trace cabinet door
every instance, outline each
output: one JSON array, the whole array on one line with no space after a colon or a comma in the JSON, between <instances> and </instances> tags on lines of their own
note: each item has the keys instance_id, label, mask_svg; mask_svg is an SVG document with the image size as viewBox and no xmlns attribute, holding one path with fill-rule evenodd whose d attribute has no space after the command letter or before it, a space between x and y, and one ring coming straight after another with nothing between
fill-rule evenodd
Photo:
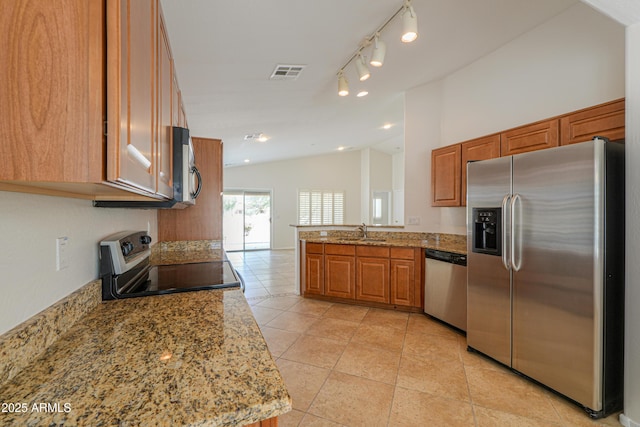
<instances>
[{"instance_id":1,"label":"cabinet door","mask_svg":"<svg viewBox=\"0 0 640 427\"><path fill-rule=\"evenodd\" d=\"M305 294L311 294L324 295L324 256L319 254L313 254L307 253L305 261Z\"/></svg>"},{"instance_id":2,"label":"cabinet door","mask_svg":"<svg viewBox=\"0 0 640 427\"><path fill-rule=\"evenodd\" d=\"M159 25L158 50L158 63L157 70L158 80L157 124L157 157L155 163L158 167L157 180L157 193L168 198L173 198L172 177L172 152L172 87L173 79L172 70L173 70L170 47L162 13L158 13Z\"/></svg>"},{"instance_id":3,"label":"cabinet door","mask_svg":"<svg viewBox=\"0 0 640 427\"><path fill-rule=\"evenodd\" d=\"M182 97L182 93L180 92L179 104L178 119L179 126L187 128L187 124L186 115L184 107L184 102Z\"/></svg>"},{"instance_id":4,"label":"cabinet door","mask_svg":"<svg viewBox=\"0 0 640 427\"><path fill-rule=\"evenodd\" d=\"M415 288L415 261L411 260L403 260L393 259L390 261L391 275L391 293L390 300L391 304L403 306L420 306L419 301L416 301Z\"/></svg>"},{"instance_id":5,"label":"cabinet door","mask_svg":"<svg viewBox=\"0 0 640 427\"><path fill-rule=\"evenodd\" d=\"M559 119L554 119L546 121L532 124L507 131L501 134L501 156L506 156L526 152L555 147L559 145Z\"/></svg>"},{"instance_id":6,"label":"cabinet door","mask_svg":"<svg viewBox=\"0 0 640 427\"><path fill-rule=\"evenodd\" d=\"M350 299L355 299L355 256L329 255L325 255L325 295Z\"/></svg>"},{"instance_id":7,"label":"cabinet door","mask_svg":"<svg viewBox=\"0 0 640 427\"><path fill-rule=\"evenodd\" d=\"M466 207L467 173L467 162L472 161L490 159L500 157L500 134L497 134L468 141L461 144L461 205Z\"/></svg>"},{"instance_id":8,"label":"cabinet door","mask_svg":"<svg viewBox=\"0 0 640 427\"><path fill-rule=\"evenodd\" d=\"M156 97L155 99L156 74L157 0L119 0L107 2L107 43L109 47L107 51L107 108L108 112L107 159L107 179L141 189L151 193L156 191L154 156Z\"/></svg>"},{"instance_id":9,"label":"cabinet door","mask_svg":"<svg viewBox=\"0 0 640 427\"><path fill-rule=\"evenodd\" d=\"M194 205L183 209L158 209L158 231L159 241L208 240L222 240L222 190L223 186L222 167L222 155L223 151L222 140L193 137L194 152L197 166L203 179L202 190Z\"/></svg>"},{"instance_id":10,"label":"cabinet door","mask_svg":"<svg viewBox=\"0 0 640 427\"><path fill-rule=\"evenodd\" d=\"M177 77L175 70L175 64L172 70L173 72L172 100L172 126L179 126L180 124L179 120L180 106L180 94L178 82Z\"/></svg>"},{"instance_id":11,"label":"cabinet door","mask_svg":"<svg viewBox=\"0 0 640 427\"><path fill-rule=\"evenodd\" d=\"M1 1L0 28L0 101L0 180L56 182L87 182L94 183L103 181L104 59L104 2L96 0L19 1Z\"/></svg>"},{"instance_id":12,"label":"cabinet door","mask_svg":"<svg viewBox=\"0 0 640 427\"><path fill-rule=\"evenodd\" d=\"M625 135L625 99L619 100L572 113L560 119L560 127L561 145L567 145L591 140L595 136L605 137L614 140L624 139Z\"/></svg>"},{"instance_id":13,"label":"cabinet door","mask_svg":"<svg viewBox=\"0 0 640 427\"><path fill-rule=\"evenodd\" d=\"M431 172L432 186L432 206L460 206L461 200L461 195L460 191L461 187L461 144L454 145L440 148L432 151L432 168Z\"/></svg>"},{"instance_id":14,"label":"cabinet door","mask_svg":"<svg viewBox=\"0 0 640 427\"><path fill-rule=\"evenodd\" d=\"M357 257L356 263L357 267L356 276L356 300L369 301L383 303L390 303L389 278L389 269L390 263L388 258Z\"/></svg>"}]
</instances>

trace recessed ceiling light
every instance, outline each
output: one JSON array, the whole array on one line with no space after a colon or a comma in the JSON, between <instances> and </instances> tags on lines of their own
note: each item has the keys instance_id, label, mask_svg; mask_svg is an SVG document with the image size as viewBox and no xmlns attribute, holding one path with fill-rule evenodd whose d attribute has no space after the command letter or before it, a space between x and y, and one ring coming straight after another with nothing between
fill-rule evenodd
<instances>
[{"instance_id":1,"label":"recessed ceiling light","mask_svg":"<svg viewBox=\"0 0 640 427\"><path fill-rule=\"evenodd\" d=\"M357 93L357 97L363 97L368 95L368 91L364 90L361 91Z\"/></svg>"},{"instance_id":2,"label":"recessed ceiling light","mask_svg":"<svg viewBox=\"0 0 640 427\"><path fill-rule=\"evenodd\" d=\"M244 163L249 163L250 161L250 159L246 159L245 158Z\"/></svg>"},{"instance_id":3,"label":"recessed ceiling light","mask_svg":"<svg viewBox=\"0 0 640 427\"><path fill-rule=\"evenodd\" d=\"M342 151L346 149L347 148L343 146L339 146L341 147L338 147L338 151Z\"/></svg>"},{"instance_id":4,"label":"recessed ceiling light","mask_svg":"<svg viewBox=\"0 0 640 427\"><path fill-rule=\"evenodd\" d=\"M392 124L388 123L387 123L383 125L383 129L387 130L391 128L392 126Z\"/></svg>"}]
</instances>

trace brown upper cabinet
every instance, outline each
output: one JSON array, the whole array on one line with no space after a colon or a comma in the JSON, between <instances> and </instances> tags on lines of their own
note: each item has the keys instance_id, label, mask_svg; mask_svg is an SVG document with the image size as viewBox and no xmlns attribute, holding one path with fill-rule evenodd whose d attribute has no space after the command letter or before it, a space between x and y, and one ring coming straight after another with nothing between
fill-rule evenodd
<instances>
[{"instance_id":1,"label":"brown upper cabinet","mask_svg":"<svg viewBox=\"0 0 640 427\"><path fill-rule=\"evenodd\" d=\"M509 130L501 134L501 155L505 156L537 150L555 147L559 145L559 119L550 119L552 120L543 121Z\"/></svg>"},{"instance_id":2,"label":"brown upper cabinet","mask_svg":"<svg viewBox=\"0 0 640 427\"><path fill-rule=\"evenodd\" d=\"M500 157L500 134L491 135L461 143L461 206L466 206L467 171L467 163L470 161L485 160Z\"/></svg>"},{"instance_id":3,"label":"brown upper cabinet","mask_svg":"<svg viewBox=\"0 0 640 427\"><path fill-rule=\"evenodd\" d=\"M221 140L207 138L193 137L192 139L195 157L198 161L198 168L202 177L203 189L198 197L195 205L185 209L158 209L158 241L214 240L222 240L222 204L223 176L222 172L223 144Z\"/></svg>"},{"instance_id":4,"label":"brown upper cabinet","mask_svg":"<svg viewBox=\"0 0 640 427\"><path fill-rule=\"evenodd\" d=\"M0 99L0 138L0 181L66 183L59 190L71 191L76 183L98 183L104 180L103 156L104 84L104 1L71 0L31 2L17 1L3 2L0 18L0 43L3 59L0 63Z\"/></svg>"},{"instance_id":5,"label":"brown upper cabinet","mask_svg":"<svg viewBox=\"0 0 640 427\"><path fill-rule=\"evenodd\" d=\"M560 116L469 141L435 149L432 152L432 206L466 206L466 165L469 160L483 160L587 141L598 135L613 140L625 139L625 99L617 100L576 111Z\"/></svg>"},{"instance_id":6,"label":"brown upper cabinet","mask_svg":"<svg viewBox=\"0 0 640 427\"><path fill-rule=\"evenodd\" d=\"M433 206L460 206L461 200L461 143L449 146L439 148L432 151L431 173L432 185Z\"/></svg>"},{"instance_id":7,"label":"brown upper cabinet","mask_svg":"<svg viewBox=\"0 0 640 427\"><path fill-rule=\"evenodd\" d=\"M101 200L151 200L171 197L171 140L167 125L171 123L173 82L171 56L158 0L62 0L54 2L32 2L17 0L7 3L0 18L0 43L4 60L0 62L0 92L2 97L0 135L4 142L0 146L0 189Z\"/></svg>"},{"instance_id":8,"label":"brown upper cabinet","mask_svg":"<svg viewBox=\"0 0 640 427\"><path fill-rule=\"evenodd\" d=\"M107 2L107 113L107 179L112 182L117 182L137 188L149 193L156 193L154 140L156 135L155 123L156 93L156 64L157 16L157 0L120 0Z\"/></svg>"},{"instance_id":9,"label":"brown upper cabinet","mask_svg":"<svg viewBox=\"0 0 640 427\"><path fill-rule=\"evenodd\" d=\"M625 135L625 100L621 99L594 107L581 110L564 116L560 118L561 134L561 145L567 145L586 141L591 139L595 136L605 137L611 140L617 140L624 139Z\"/></svg>"},{"instance_id":10,"label":"brown upper cabinet","mask_svg":"<svg viewBox=\"0 0 640 427\"><path fill-rule=\"evenodd\" d=\"M169 199L173 196L173 174L172 141L173 137L172 118L172 108L174 79L173 72L173 63L172 56L163 16L158 13L159 25L157 68L157 88L158 100L156 104L157 114L156 142L157 146L155 163L157 167L156 181L157 193Z\"/></svg>"}]
</instances>

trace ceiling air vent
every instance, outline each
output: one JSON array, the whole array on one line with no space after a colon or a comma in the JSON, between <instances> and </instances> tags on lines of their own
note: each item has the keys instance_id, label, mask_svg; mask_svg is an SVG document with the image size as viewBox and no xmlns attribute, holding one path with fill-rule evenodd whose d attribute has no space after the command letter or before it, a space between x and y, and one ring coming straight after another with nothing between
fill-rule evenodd
<instances>
[{"instance_id":1,"label":"ceiling air vent","mask_svg":"<svg viewBox=\"0 0 640 427\"><path fill-rule=\"evenodd\" d=\"M300 74L306 66L304 65L286 65L278 64L275 68L270 78L272 80L296 80Z\"/></svg>"}]
</instances>

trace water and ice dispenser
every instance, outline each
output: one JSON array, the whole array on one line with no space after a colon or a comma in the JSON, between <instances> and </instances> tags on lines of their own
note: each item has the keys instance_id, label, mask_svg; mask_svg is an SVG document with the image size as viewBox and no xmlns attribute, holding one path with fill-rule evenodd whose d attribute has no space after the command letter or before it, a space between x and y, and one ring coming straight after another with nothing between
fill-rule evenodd
<instances>
[{"instance_id":1,"label":"water and ice dispenser","mask_svg":"<svg viewBox=\"0 0 640 427\"><path fill-rule=\"evenodd\" d=\"M473 224L472 233L472 251L478 253L500 256L502 255L502 227L501 208L472 208L472 215Z\"/></svg>"}]
</instances>

